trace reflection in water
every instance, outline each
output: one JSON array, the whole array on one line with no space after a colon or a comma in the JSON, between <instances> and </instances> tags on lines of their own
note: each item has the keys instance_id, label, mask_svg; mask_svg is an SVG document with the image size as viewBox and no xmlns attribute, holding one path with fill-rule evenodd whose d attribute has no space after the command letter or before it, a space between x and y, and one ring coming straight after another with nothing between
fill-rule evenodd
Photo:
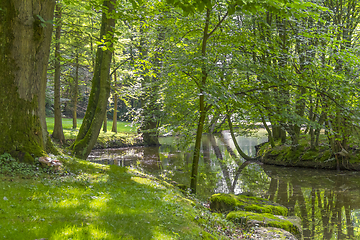
<instances>
[{"instance_id":1,"label":"reflection in water","mask_svg":"<svg viewBox=\"0 0 360 240\"><path fill-rule=\"evenodd\" d=\"M265 165L252 164L239 158L237 154L229 133L224 132L221 136L204 136L202 144L202 157L199 163L199 176L197 194L201 199L206 199L213 194L220 192L238 194L244 192L249 192L279 203L289 208L289 215L296 215L301 218L304 232L304 239L360 239L360 173L350 172L338 172L307 169L288 168ZM129 166L136 167L167 180L171 180L190 186L192 148L180 149L174 143L177 139L173 137L161 138L161 147L141 147L117 149L94 150L89 157L90 161L106 164L115 164L121 166ZM238 142L245 153L251 156L255 155L255 146L267 140L266 136L262 138L238 137Z\"/></svg>"},{"instance_id":2,"label":"reflection in water","mask_svg":"<svg viewBox=\"0 0 360 240\"><path fill-rule=\"evenodd\" d=\"M291 215L301 216L305 239L359 239L360 233L359 228L360 190L360 173L350 172L339 173L334 171L318 171L310 169L286 169L285 172L282 168L278 168L271 166L263 166L264 171L272 178L268 194L268 198L288 207Z\"/></svg>"}]
</instances>

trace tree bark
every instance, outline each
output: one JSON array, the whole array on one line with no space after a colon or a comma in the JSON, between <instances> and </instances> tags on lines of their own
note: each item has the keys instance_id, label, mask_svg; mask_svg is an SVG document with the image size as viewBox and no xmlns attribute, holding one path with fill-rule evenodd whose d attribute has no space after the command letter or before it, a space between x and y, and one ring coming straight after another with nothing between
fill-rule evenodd
<instances>
[{"instance_id":1,"label":"tree bark","mask_svg":"<svg viewBox=\"0 0 360 240\"><path fill-rule=\"evenodd\" d=\"M26 161L32 161L34 157L38 157L44 155L47 148L51 144L47 130L45 114L45 97L47 66L49 57L52 28L52 24L43 21L52 20L54 11L55 1L51 0L35 1L6 0L8 1L0 1L0 96L0 124L1 128L0 143L0 154L7 152L20 159Z\"/></svg>"},{"instance_id":2,"label":"tree bark","mask_svg":"<svg viewBox=\"0 0 360 240\"><path fill-rule=\"evenodd\" d=\"M114 10L116 0L104 0L102 12L103 10L100 38L104 39L105 45L98 47L96 55L96 61L92 83L92 88L86 113L78 135L76 140L72 147L74 155L79 158L86 159L96 142L98 135L99 135L104 118L107 103L110 92L110 82L109 73L112 54L112 50L111 52L112 45L111 41L113 37L115 24L115 19L108 17ZM106 36L111 36L105 38Z\"/></svg>"},{"instance_id":3,"label":"tree bark","mask_svg":"<svg viewBox=\"0 0 360 240\"><path fill-rule=\"evenodd\" d=\"M63 131L61 111L60 94L60 87L61 89L60 78L61 67L60 60L60 47L61 29L61 25L62 9L60 3L56 3L56 11L55 15L56 21L56 33L55 40L56 38L55 49L55 65L54 88L54 129L52 135L52 137L58 141L61 145L65 142L65 139Z\"/></svg>"}]
</instances>

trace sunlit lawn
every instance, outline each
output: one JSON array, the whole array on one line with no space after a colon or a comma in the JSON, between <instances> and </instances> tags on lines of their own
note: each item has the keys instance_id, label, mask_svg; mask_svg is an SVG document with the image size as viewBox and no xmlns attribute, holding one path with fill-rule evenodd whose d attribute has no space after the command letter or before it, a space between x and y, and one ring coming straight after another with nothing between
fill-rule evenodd
<instances>
[{"instance_id":1,"label":"sunlit lawn","mask_svg":"<svg viewBox=\"0 0 360 240\"><path fill-rule=\"evenodd\" d=\"M118 132L127 133L136 133L136 126L134 125L130 122L125 122L117 121L117 130ZM73 120L69 118L62 118L62 123L64 131L65 130L73 130L72 125L73 127ZM50 134L51 133L53 132L54 124L54 118L52 117L47 117L46 119L47 123L47 127ZM107 130L110 131L112 130L113 121L112 120L108 120L107 125ZM83 119L77 119L77 130L79 129L82 123Z\"/></svg>"},{"instance_id":2,"label":"sunlit lawn","mask_svg":"<svg viewBox=\"0 0 360 240\"><path fill-rule=\"evenodd\" d=\"M71 239L75 240L94 239L202 239L206 232L199 226L202 222L214 230L216 226L211 226L213 215L206 215L206 221L192 202L186 199L176 190L162 182L136 173L132 170L119 167L113 165L109 166L99 165L83 161L78 161L71 158L61 159L67 167L64 172L73 173L68 176L56 177L47 175L36 178L25 179L0 175L0 239L22 240L47 239L56 240ZM227 229L225 225L220 228Z\"/></svg>"},{"instance_id":3,"label":"sunlit lawn","mask_svg":"<svg viewBox=\"0 0 360 240\"><path fill-rule=\"evenodd\" d=\"M99 137L99 138L104 140L105 141L109 140L111 138L125 138L129 135L132 135L137 134L137 126L132 124L131 122L122 122L118 121L117 124L117 133L112 132L112 126L113 122L112 120L108 120L107 125L107 131L106 133L101 130ZM83 119L78 119L77 122L77 129L73 129L72 126L73 126L72 119L67 118L63 118L62 121L63 127L63 131L66 139L75 139L77 135ZM52 134L54 127L54 118L52 117L46 117L48 131L51 135Z\"/></svg>"}]
</instances>

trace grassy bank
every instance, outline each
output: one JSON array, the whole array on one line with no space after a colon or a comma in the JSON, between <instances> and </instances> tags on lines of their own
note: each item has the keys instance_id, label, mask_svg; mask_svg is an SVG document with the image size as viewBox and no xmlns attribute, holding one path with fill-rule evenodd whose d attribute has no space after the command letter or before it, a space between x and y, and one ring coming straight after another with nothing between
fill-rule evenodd
<instances>
[{"instance_id":1,"label":"grassy bank","mask_svg":"<svg viewBox=\"0 0 360 240\"><path fill-rule=\"evenodd\" d=\"M52 173L39 167L25 167L7 157L1 156L0 161L0 229L0 238L5 239L71 239L202 239L238 239L244 237L242 231L216 214L212 214L202 204L191 198L187 198L177 189L167 183L131 169L118 167L113 165L109 166L100 165L67 157L58 157L64 165L59 172Z\"/></svg>"},{"instance_id":2,"label":"grassy bank","mask_svg":"<svg viewBox=\"0 0 360 240\"><path fill-rule=\"evenodd\" d=\"M142 145L142 140L137 132L137 126L131 123L127 122L117 122L117 133L111 132L113 121L108 119L107 126L107 132L104 132L101 130L96 144L94 148L106 148L110 147L110 148L130 146ZM75 140L82 122L82 119L78 119L77 124L77 128L75 129L72 128L73 124L72 119L66 118L62 118L63 129L64 135L66 140L65 145L70 145ZM48 132L52 134L54 127L54 117L46 117Z\"/></svg>"}]
</instances>

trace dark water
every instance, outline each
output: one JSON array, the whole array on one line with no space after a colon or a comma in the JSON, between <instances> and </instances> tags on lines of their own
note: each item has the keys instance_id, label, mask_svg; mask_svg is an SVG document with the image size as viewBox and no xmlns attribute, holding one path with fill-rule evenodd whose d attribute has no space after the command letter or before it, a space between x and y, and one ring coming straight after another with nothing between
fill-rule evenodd
<instances>
[{"instance_id":1,"label":"dark water","mask_svg":"<svg viewBox=\"0 0 360 240\"><path fill-rule=\"evenodd\" d=\"M202 144L202 157L200 161L197 194L201 199L205 200L214 193L234 193L251 192L257 196L266 198L279 203L289 208L289 214L299 216L302 220L304 239L360 239L360 173L354 172L347 172L325 171L309 169L279 167L266 165L250 164L246 165L244 160L239 158L229 134L225 132L216 136L204 136ZM182 148L178 147L176 143L179 139L172 137L161 138L161 147L142 147L118 149L94 150L89 157L90 161L105 164L115 164L121 166L132 166L143 170L167 180L172 180L189 186L192 160L192 147ZM249 155L255 155L254 146L266 141L266 137L238 137L237 141L243 150Z\"/></svg>"}]
</instances>

